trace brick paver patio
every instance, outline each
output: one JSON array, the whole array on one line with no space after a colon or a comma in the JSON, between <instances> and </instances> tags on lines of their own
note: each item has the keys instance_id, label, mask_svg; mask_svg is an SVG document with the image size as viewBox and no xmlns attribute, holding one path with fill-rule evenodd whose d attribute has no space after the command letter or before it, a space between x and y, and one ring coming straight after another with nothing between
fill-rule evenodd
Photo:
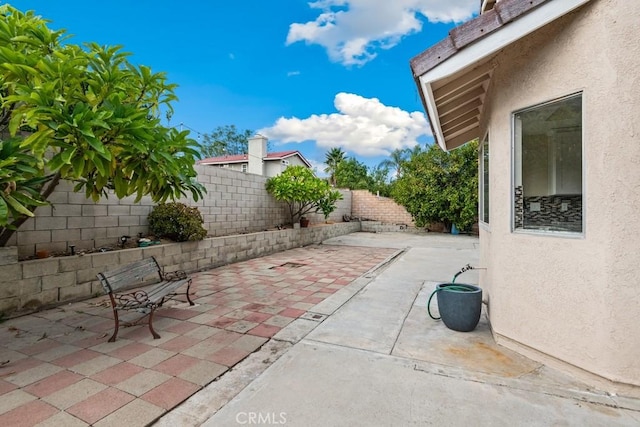
<instances>
[{"instance_id":1,"label":"brick paver patio","mask_svg":"<svg viewBox=\"0 0 640 427\"><path fill-rule=\"evenodd\" d=\"M121 329L116 343L107 343L113 327L112 313L104 297L76 303L0 323L0 405L0 426L120 426L124 421L131 426L146 425L173 408L259 348L279 331L329 296L383 261L396 251L390 249L317 245L292 250L199 273L192 275L195 306L172 301L157 312L154 326L162 338L153 340L146 325Z\"/></svg>"}]
</instances>

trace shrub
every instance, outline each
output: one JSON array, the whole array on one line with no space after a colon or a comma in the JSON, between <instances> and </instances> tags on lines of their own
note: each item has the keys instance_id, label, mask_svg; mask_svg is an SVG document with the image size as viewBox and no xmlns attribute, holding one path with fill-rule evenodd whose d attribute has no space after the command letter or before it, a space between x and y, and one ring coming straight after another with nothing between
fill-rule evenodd
<instances>
[{"instance_id":1,"label":"shrub","mask_svg":"<svg viewBox=\"0 0 640 427\"><path fill-rule=\"evenodd\" d=\"M266 183L266 189L277 201L281 201L287 204L292 223L297 223L306 213L323 211L327 217L335 207L330 206L335 205L336 201L342 198L341 192L331 189L327 181L321 179L316 177L311 170L303 166L289 166L279 175L269 178ZM321 207L320 203L324 203L324 208Z\"/></svg>"},{"instance_id":2,"label":"shrub","mask_svg":"<svg viewBox=\"0 0 640 427\"><path fill-rule=\"evenodd\" d=\"M336 203L343 198L341 193L337 191L331 191L323 198L318 201L318 209L315 211L320 211L324 216L326 222L332 212L334 212L337 207Z\"/></svg>"},{"instance_id":3,"label":"shrub","mask_svg":"<svg viewBox=\"0 0 640 427\"><path fill-rule=\"evenodd\" d=\"M435 222L442 222L448 230L453 224L462 230L470 229L477 218L478 192L478 141L474 140L450 152L444 152L438 145L434 144L424 151L412 155L411 159L403 163L402 174L395 182L392 193L394 200L406 208L413 218L417 227L423 227Z\"/></svg>"},{"instance_id":4,"label":"shrub","mask_svg":"<svg viewBox=\"0 0 640 427\"><path fill-rule=\"evenodd\" d=\"M196 207L189 207L182 203L174 202L156 205L148 218L149 226L152 233L157 237L165 237L175 241L202 240L207 234L207 230L201 225L204 223L202 216Z\"/></svg>"}]
</instances>

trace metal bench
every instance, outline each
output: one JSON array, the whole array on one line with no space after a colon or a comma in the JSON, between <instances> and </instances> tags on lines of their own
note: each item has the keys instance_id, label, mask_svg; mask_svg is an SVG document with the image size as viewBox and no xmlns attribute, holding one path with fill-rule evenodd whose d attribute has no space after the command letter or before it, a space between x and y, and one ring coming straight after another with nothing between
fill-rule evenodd
<instances>
[{"instance_id":1,"label":"metal bench","mask_svg":"<svg viewBox=\"0 0 640 427\"><path fill-rule=\"evenodd\" d=\"M161 337L153 328L153 317L155 310L163 305L165 301L172 299L178 295L185 295L190 305L194 305L189 294L191 280L183 270L164 274L154 256L107 272L102 272L97 275L105 291L109 295L114 316L115 326L113 334L108 341L114 342L117 336L120 322L118 312L123 310L128 311L137 311L143 314L141 318L127 325L137 325L147 317L149 329L155 340ZM118 291L132 289L136 284L143 285L153 283L153 287L147 290L140 290L124 293ZM188 285L185 292L175 292L184 285Z\"/></svg>"}]
</instances>

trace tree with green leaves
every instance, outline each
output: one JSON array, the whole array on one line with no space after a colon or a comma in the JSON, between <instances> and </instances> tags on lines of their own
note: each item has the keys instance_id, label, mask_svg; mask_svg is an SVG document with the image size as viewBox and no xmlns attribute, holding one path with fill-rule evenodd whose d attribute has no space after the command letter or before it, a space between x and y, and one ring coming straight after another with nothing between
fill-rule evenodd
<instances>
[{"instance_id":1,"label":"tree with green leaves","mask_svg":"<svg viewBox=\"0 0 640 427\"><path fill-rule=\"evenodd\" d=\"M325 163L327 166L324 170L324 172L329 174L329 181L331 185L336 186L336 178L335 174L339 164L345 160L345 152L340 148L332 148L326 153L325 158Z\"/></svg>"},{"instance_id":2,"label":"tree with green leaves","mask_svg":"<svg viewBox=\"0 0 640 427\"><path fill-rule=\"evenodd\" d=\"M363 189L370 189L372 185L373 181L369 173L367 166L356 159L352 157L348 157L337 165L335 176L336 185L340 188L347 188L352 190Z\"/></svg>"},{"instance_id":3,"label":"tree with green leaves","mask_svg":"<svg viewBox=\"0 0 640 427\"><path fill-rule=\"evenodd\" d=\"M311 170L303 166L289 166L279 175L269 178L266 183L266 189L275 199L286 203L288 207L289 213L292 223L299 222L301 217L310 212L314 212L324 211L326 218L331 212L331 205L335 206L335 203L343 197L338 190L332 190L328 182L315 176Z\"/></svg>"},{"instance_id":4,"label":"tree with green leaves","mask_svg":"<svg viewBox=\"0 0 640 427\"><path fill-rule=\"evenodd\" d=\"M401 174L402 167L403 165L411 155L411 149L395 149L390 154L389 158L380 163L380 166L384 167L394 172L394 177L398 178Z\"/></svg>"},{"instance_id":5,"label":"tree with green leaves","mask_svg":"<svg viewBox=\"0 0 640 427\"><path fill-rule=\"evenodd\" d=\"M422 227L434 222L443 222L448 229L453 223L462 230L470 228L477 218L478 195L478 144L476 140L449 152L443 151L435 144L411 157L403 166L403 175L396 180L392 193L393 198L400 204L404 206L413 217L417 226Z\"/></svg>"},{"instance_id":6,"label":"tree with green leaves","mask_svg":"<svg viewBox=\"0 0 640 427\"><path fill-rule=\"evenodd\" d=\"M391 194L391 190L393 186L393 181L389 183L389 169L381 165L378 165L370 169L369 173L370 179L370 185L367 189L372 193L384 197L389 197Z\"/></svg>"},{"instance_id":7,"label":"tree with green leaves","mask_svg":"<svg viewBox=\"0 0 640 427\"><path fill-rule=\"evenodd\" d=\"M24 13L8 5L0 5L0 187L0 246L4 246L12 235L33 213L38 206L43 205L61 180L73 181L75 191L82 191L95 202L112 190L118 198L135 195L137 200L148 194L156 203L190 194L197 201L205 189L197 182L193 165L199 154L198 144L187 137L188 133L161 126L160 115L172 111L171 102L175 100L175 85L168 83L164 73L153 73L149 67L132 65L120 47L103 47L91 42L82 46L66 43L64 30L55 31L48 28L47 21L31 12Z\"/></svg>"},{"instance_id":8,"label":"tree with green leaves","mask_svg":"<svg viewBox=\"0 0 640 427\"><path fill-rule=\"evenodd\" d=\"M228 155L248 154L248 140L253 134L252 130L239 131L235 125L226 125L224 126L219 126L209 134L204 133L201 148L203 156L208 157L216 157Z\"/></svg>"},{"instance_id":9,"label":"tree with green leaves","mask_svg":"<svg viewBox=\"0 0 640 427\"><path fill-rule=\"evenodd\" d=\"M331 191L326 194L326 196L319 200L317 212L321 212L324 217L326 223L331 213L335 211L337 207L337 201L344 199L342 195L339 191Z\"/></svg>"}]
</instances>

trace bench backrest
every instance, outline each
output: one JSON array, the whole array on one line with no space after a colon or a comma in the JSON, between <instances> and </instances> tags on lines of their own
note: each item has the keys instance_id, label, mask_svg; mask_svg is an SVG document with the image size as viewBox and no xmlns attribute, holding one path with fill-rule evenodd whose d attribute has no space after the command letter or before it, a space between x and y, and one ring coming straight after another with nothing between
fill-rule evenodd
<instances>
[{"instance_id":1,"label":"bench backrest","mask_svg":"<svg viewBox=\"0 0 640 427\"><path fill-rule=\"evenodd\" d=\"M107 294L115 292L122 288L129 288L137 283L142 284L150 279L161 280L163 275L161 269L154 256L118 268L110 271L98 273L98 277L104 289Z\"/></svg>"}]
</instances>

